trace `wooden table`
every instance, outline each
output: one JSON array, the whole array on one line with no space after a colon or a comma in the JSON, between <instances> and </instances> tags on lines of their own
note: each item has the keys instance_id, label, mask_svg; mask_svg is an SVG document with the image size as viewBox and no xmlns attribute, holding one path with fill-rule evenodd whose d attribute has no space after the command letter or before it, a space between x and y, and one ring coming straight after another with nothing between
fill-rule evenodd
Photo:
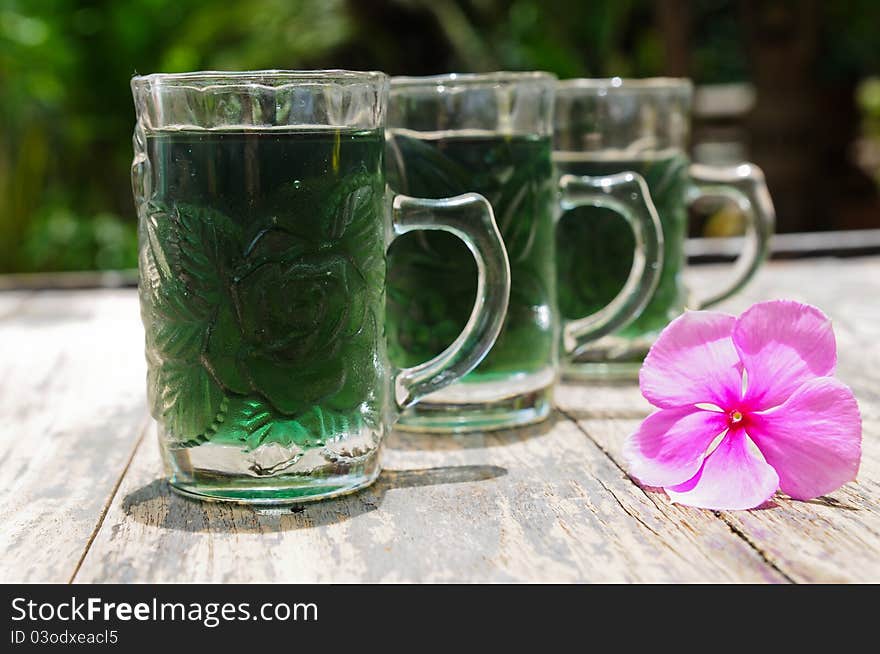
<instances>
[{"instance_id":1,"label":"wooden table","mask_svg":"<svg viewBox=\"0 0 880 654\"><path fill-rule=\"evenodd\" d=\"M623 439L650 410L634 384L559 387L555 417L544 425L522 430L452 437L393 435L387 444L384 473L373 487L352 497L275 511L195 502L171 494L163 479L154 432L145 405L142 335L135 290L15 291L0 293L0 571L1 581L148 582L193 581L230 582L478 581L801 582L880 581L880 257L844 260L823 259L769 264L746 292L723 308L737 313L756 300L783 297L815 303L833 317L839 346L839 376L855 389L864 419L864 453L859 480L826 497L803 503L779 498L772 508L747 512L710 512L674 505L661 493L641 491L625 474L620 454ZM695 286L712 286L723 273L715 267L693 269Z\"/></svg>"}]
</instances>

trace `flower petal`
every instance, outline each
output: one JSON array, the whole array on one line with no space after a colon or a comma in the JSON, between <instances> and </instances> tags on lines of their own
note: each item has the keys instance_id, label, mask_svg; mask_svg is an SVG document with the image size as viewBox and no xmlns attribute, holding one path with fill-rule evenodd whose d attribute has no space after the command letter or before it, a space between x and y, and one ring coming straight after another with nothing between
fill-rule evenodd
<instances>
[{"instance_id":1,"label":"flower petal","mask_svg":"<svg viewBox=\"0 0 880 654\"><path fill-rule=\"evenodd\" d=\"M740 429L729 433L705 460L701 468L693 478L682 484L665 489L672 501L691 506L715 510L733 510L754 508L768 500L778 488L779 479L774 469L749 449L749 442L744 431Z\"/></svg>"},{"instance_id":2,"label":"flower petal","mask_svg":"<svg viewBox=\"0 0 880 654\"><path fill-rule=\"evenodd\" d=\"M689 311L673 321L665 328L651 348L640 371L639 377L642 394L654 405L663 408L672 408L710 402L724 409L740 398L742 387L741 362L730 338L737 320L734 316L717 312Z\"/></svg>"},{"instance_id":3,"label":"flower petal","mask_svg":"<svg viewBox=\"0 0 880 654\"><path fill-rule=\"evenodd\" d=\"M804 381L832 374L836 363L836 345L830 319L816 307L792 301L779 300L755 304L740 316L733 332L733 340L747 372L748 386L746 393L747 401L756 409L768 409L783 403Z\"/></svg>"},{"instance_id":4,"label":"flower petal","mask_svg":"<svg viewBox=\"0 0 880 654\"><path fill-rule=\"evenodd\" d=\"M630 474L647 486L665 486L682 483L695 475L699 470L711 442L727 428L726 414L687 407L660 410L647 417L642 423L638 431L628 437L624 445L624 455Z\"/></svg>"},{"instance_id":5,"label":"flower petal","mask_svg":"<svg viewBox=\"0 0 880 654\"><path fill-rule=\"evenodd\" d=\"M781 491L796 499L809 499L832 491L856 477L861 455L861 421L858 404L851 390L837 379L826 377L805 382L782 406L764 413L755 413L750 416L747 430L766 460L779 474Z\"/></svg>"}]
</instances>

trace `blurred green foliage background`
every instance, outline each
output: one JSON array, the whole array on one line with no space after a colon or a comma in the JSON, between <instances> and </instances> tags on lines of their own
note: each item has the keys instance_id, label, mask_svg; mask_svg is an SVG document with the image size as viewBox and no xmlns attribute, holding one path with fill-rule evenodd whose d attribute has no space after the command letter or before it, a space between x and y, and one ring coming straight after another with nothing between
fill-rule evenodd
<instances>
[{"instance_id":1,"label":"blurred green foliage background","mask_svg":"<svg viewBox=\"0 0 880 654\"><path fill-rule=\"evenodd\" d=\"M677 30L676 18L681 2L657 0L246 0L231 2L197 0L0 0L0 272L122 268L136 265L135 219L129 184L133 111L128 82L132 74L207 69L308 68L339 67L414 74L505 69L545 69L564 77L582 76L683 74L669 35ZM734 0L697 0L688 4L687 72L700 83L738 81L750 79L749 54L742 30L742 10ZM819 64L815 74L824 78L857 78L880 62L880 2L859 0L847 3L830 3L821 12Z\"/></svg>"}]
</instances>

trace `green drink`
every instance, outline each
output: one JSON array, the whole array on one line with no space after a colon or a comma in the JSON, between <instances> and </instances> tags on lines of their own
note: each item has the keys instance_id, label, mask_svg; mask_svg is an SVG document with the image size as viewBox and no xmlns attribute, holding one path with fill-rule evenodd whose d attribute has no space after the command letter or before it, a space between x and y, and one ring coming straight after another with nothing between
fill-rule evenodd
<instances>
[{"instance_id":1,"label":"green drink","mask_svg":"<svg viewBox=\"0 0 880 654\"><path fill-rule=\"evenodd\" d=\"M270 477L292 467L307 468L356 458L379 442L388 401L383 375L383 341L385 265L383 143L382 130L349 131L328 129L313 131L165 131L146 135L146 153L152 165L152 194L139 208L141 286L140 296L147 343L148 393L153 416L159 421L176 468L193 468L210 461L253 452L240 463L245 474Z\"/></svg>"},{"instance_id":2,"label":"green drink","mask_svg":"<svg viewBox=\"0 0 880 654\"><path fill-rule=\"evenodd\" d=\"M389 185L397 192L423 197L436 198L474 191L489 199L509 255L511 274L511 291L507 315L500 336L483 362L460 382L466 385L500 382L518 377L547 375L552 379L556 356L553 207L555 193L549 137L460 132L438 136L399 129L389 131L386 157ZM387 325L391 358L395 364L408 366L440 353L457 336L468 320L477 290L476 266L466 247L453 235L436 232L422 232L400 238L389 250L389 264Z\"/></svg>"},{"instance_id":3,"label":"green drink","mask_svg":"<svg viewBox=\"0 0 880 654\"><path fill-rule=\"evenodd\" d=\"M639 317L615 335L627 339L636 339L648 336L660 330L683 311L686 301L686 292L681 277L684 260L683 248L687 224L686 190L688 183L688 160L680 153L650 155L643 158L630 158L572 152L555 152L554 158L559 174L602 176L628 171L636 172L645 179L661 222L664 239L664 263L656 291ZM559 222L557 234L557 276L560 310L564 318L571 319L597 311L609 303L624 285L632 265L634 246L632 230L617 213L603 208L583 206L565 212ZM645 354L645 349L633 348L629 353L630 360L637 361ZM579 358L590 355L588 349Z\"/></svg>"},{"instance_id":4,"label":"green drink","mask_svg":"<svg viewBox=\"0 0 880 654\"><path fill-rule=\"evenodd\" d=\"M384 162L388 77L380 72L271 70L161 74L134 77L131 84L137 116L133 141L132 186L139 226L139 289L146 344L148 398L168 479L173 490L194 498L261 504L282 504L329 498L366 487L380 475L382 441L403 411L469 373L491 348L505 318L510 281L506 253L488 201L476 194L453 198L427 199L388 193ZM444 355L404 369L393 366L388 355L385 321L387 248L397 237L422 230L449 232L464 241L478 264L478 290L471 319Z\"/></svg>"},{"instance_id":5,"label":"green drink","mask_svg":"<svg viewBox=\"0 0 880 654\"><path fill-rule=\"evenodd\" d=\"M657 287L634 322L606 332L593 343L578 344L565 359L564 375L570 379L636 379L645 355L661 330L687 308L707 308L738 292L758 270L766 255L774 218L772 203L760 169L746 162L728 167L691 163L687 157L693 88L688 78L614 79L569 79L557 84L554 111L554 158L559 174L602 176L632 172L644 177L662 229L664 258ZM605 209L583 207L564 212L559 225L557 273L560 309L565 318L602 307L624 284L632 264L641 265L641 260L632 256L634 240L629 225ZM704 297L697 297L683 285L688 205L703 196L736 203L743 211L746 238L733 274L726 283Z\"/></svg>"}]
</instances>

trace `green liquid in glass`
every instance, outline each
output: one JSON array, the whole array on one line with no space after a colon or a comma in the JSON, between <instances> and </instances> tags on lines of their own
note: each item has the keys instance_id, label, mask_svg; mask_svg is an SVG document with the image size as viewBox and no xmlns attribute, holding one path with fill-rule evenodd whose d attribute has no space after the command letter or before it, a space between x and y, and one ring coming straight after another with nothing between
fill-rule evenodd
<instances>
[{"instance_id":1,"label":"green liquid in glass","mask_svg":"<svg viewBox=\"0 0 880 654\"><path fill-rule=\"evenodd\" d=\"M489 200L509 256L511 272L511 292L508 312L499 338L482 363L461 381L468 383L501 380L516 374L536 373L554 365L556 311L553 260L554 239L552 214L554 194L550 139L546 138L487 134L459 135L430 138L403 131L390 131L386 153L389 184L394 191L423 198L441 198L469 192L479 192ZM447 233L425 231L400 237L389 250L387 327L391 360L399 366L417 365L440 353L463 330L475 302L477 274L475 262L462 241Z\"/></svg>"},{"instance_id":2,"label":"green liquid in glass","mask_svg":"<svg viewBox=\"0 0 880 654\"><path fill-rule=\"evenodd\" d=\"M687 211L685 201L688 160L680 154L642 158L592 158L585 154L556 152L554 158L559 174L603 176L632 170L644 177L660 218L664 237L664 264L656 291L641 316L616 335L631 338L648 335L661 329L684 310L686 293L680 276L684 262L683 246L686 234ZM557 231L557 275L560 311L565 319L576 319L600 310L614 298L626 282L633 261L634 239L631 229L619 214L608 209L592 207L580 207L563 213Z\"/></svg>"},{"instance_id":3,"label":"green liquid in glass","mask_svg":"<svg viewBox=\"0 0 880 654\"><path fill-rule=\"evenodd\" d=\"M381 427L387 392L381 382L386 361L383 333L385 279L383 137L381 131L327 131L167 131L147 135L147 151L152 167L152 194L139 205L141 305L146 334L150 409L173 448L197 448L205 444L238 446L246 452L267 444L307 451L348 435L373 433ZM250 473L267 476L279 472L256 463Z\"/></svg>"}]
</instances>

